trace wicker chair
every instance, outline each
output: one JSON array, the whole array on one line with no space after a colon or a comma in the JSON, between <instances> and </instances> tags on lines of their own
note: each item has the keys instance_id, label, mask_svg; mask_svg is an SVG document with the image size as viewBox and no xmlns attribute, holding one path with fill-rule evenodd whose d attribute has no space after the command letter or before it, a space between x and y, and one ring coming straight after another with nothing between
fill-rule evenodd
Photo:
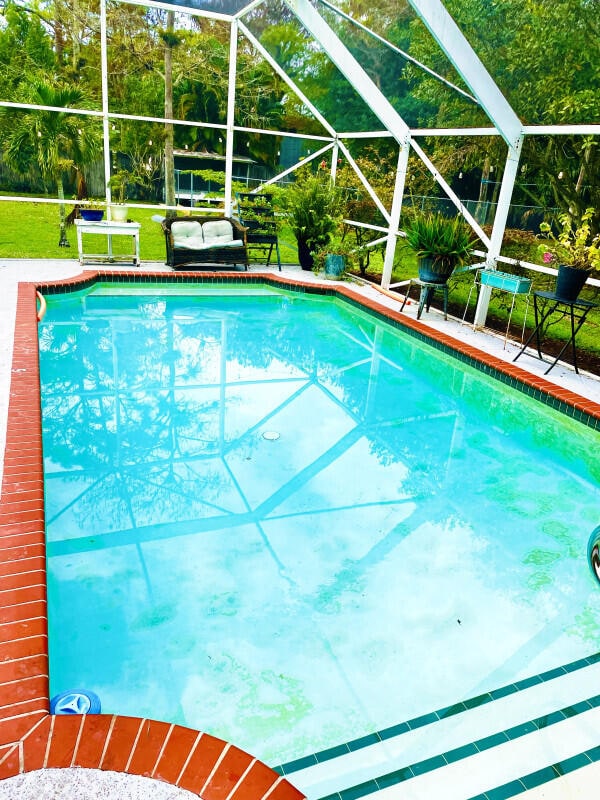
<instances>
[{"instance_id":1,"label":"wicker chair","mask_svg":"<svg viewBox=\"0 0 600 800\"><path fill-rule=\"evenodd\" d=\"M166 249L166 264L174 268L193 265L234 266L241 263L248 270L248 257L246 237L246 230L237 220L226 217L181 216L162 220L161 225L165 235Z\"/></svg>"}]
</instances>

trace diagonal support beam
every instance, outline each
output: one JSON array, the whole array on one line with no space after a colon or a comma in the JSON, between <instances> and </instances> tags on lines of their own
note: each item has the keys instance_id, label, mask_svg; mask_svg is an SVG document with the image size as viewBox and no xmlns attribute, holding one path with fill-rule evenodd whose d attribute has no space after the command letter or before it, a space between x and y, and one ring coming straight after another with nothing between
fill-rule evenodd
<instances>
[{"instance_id":1,"label":"diagonal support beam","mask_svg":"<svg viewBox=\"0 0 600 800\"><path fill-rule=\"evenodd\" d=\"M437 43L449 59L509 146L513 147L517 145L523 126L510 105L440 0L408 0Z\"/></svg>"},{"instance_id":2,"label":"diagonal support beam","mask_svg":"<svg viewBox=\"0 0 600 800\"><path fill-rule=\"evenodd\" d=\"M325 118L311 102L297 85L287 74L246 26L240 22L239 29L251 43L257 51L286 84L290 88L330 135L335 137L337 134L335 130Z\"/></svg>"},{"instance_id":3,"label":"diagonal support beam","mask_svg":"<svg viewBox=\"0 0 600 800\"><path fill-rule=\"evenodd\" d=\"M284 0L285 3L319 44L367 105L402 146L408 140L409 128L381 91L370 78L358 62L308 0Z\"/></svg>"},{"instance_id":4,"label":"diagonal support beam","mask_svg":"<svg viewBox=\"0 0 600 800\"><path fill-rule=\"evenodd\" d=\"M430 172L440 187L441 187L460 213L488 249L490 245L490 240L477 221L470 213L458 196L438 171L433 163L418 144L412 139L411 144L415 152Z\"/></svg>"}]
</instances>

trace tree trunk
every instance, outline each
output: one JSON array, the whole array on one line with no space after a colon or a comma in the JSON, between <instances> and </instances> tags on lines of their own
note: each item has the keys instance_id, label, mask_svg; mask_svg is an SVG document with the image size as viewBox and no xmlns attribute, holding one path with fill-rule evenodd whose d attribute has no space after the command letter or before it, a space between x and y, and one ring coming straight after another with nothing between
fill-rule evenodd
<instances>
[{"instance_id":1,"label":"tree trunk","mask_svg":"<svg viewBox=\"0 0 600 800\"><path fill-rule=\"evenodd\" d=\"M167 19L164 56L164 80L165 84L164 93L164 116L169 119L173 119L173 95L172 72L173 33L174 29L175 15L173 11L167 11ZM165 123L164 163L165 195L166 206L175 206L175 184L173 151L174 147L174 127L172 123ZM175 216L174 210L167 210L167 217Z\"/></svg>"},{"instance_id":2,"label":"tree trunk","mask_svg":"<svg viewBox=\"0 0 600 800\"><path fill-rule=\"evenodd\" d=\"M61 247L71 247L66 236L66 214L64 200L64 190L62 176L57 177L57 194L60 201L59 208L60 234L58 246Z\"/></svg>"}]
</instances>

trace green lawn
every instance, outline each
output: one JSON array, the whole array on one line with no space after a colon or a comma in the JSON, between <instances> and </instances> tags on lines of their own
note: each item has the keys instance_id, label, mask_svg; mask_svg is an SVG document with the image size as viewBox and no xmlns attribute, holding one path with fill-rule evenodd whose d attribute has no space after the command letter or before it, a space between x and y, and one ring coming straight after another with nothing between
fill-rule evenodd
<instances>
[{"instance_id":1,"label":"green lawn","mask_svg":"<svg viewBox=\"0 0 600 800\"><path fill-rule=\"evenodd\" d=\"M78 258L75 226L66 229L70 248L59 247L59 205L6 201L0 204L1 223L0 230L0 258L30 258L69 259ZM151 218L157 210L139 208L134 204L129 206L129 219L141 223L140 248L142 261L165 261L165 246L161 226ZM600 310L593 310L577 337L578 349L583 355L588 354L597 365L585 365L600 373ZM451 280L449 298L452 314L462 317L472 280L472 276L463 276ZM398 282L416 276L416 257L407 249L399 247L391 282ZM505 330L510 298L506 293L494 292L490 306L490 321L500 332ZM294 238L290 230L285 228L280 235L281 255L284 263L297 263L297 251ZM552 325L547 336L557 341L566 341L570 334L568 321ZM512 318L511 333L518 336L523 322L524 302L519 297ZM372 279L378 281L382 270L382 259L380 253L374 253L368 275ZM115 255L130 253L130 245L125 237L114 237L113 250ZM552 289L553 279L542 275L534 275L534 289ZM94 236L93 241L84 245L87 252L99 252L104 243L100 237ZM600 293L595 287L583 290L582 297L600 303ZM531 329L533 325L533 310L531 302L526 326ZM471 319L475 301L474 291L470 303ZM67 213L73 209L72 201L66 205Z\"/></svg>"},{"instance_id":2,"label":"green lawn","mask_svg":"<svg viewBox=\"0 0 600 800\"><path fill-rule=\"evenodd\" d=\"M0 258L27 258L72 259L78 257L75 225L67 228L67 238L71 247L59 247L59 205L50 204L5 201L0 204L0 214L2 221L0 228ZM161 226L151 218L161 212L151 209L140 208L130 203L128 219L141 223L140 236L140 253L142 261L165 261L165 244ZM280 237L281 260L288 263L297 263L297 250L292 232L284 229ZM84 251L89 252L101 252L106 244L100 236L84 236ZM113 242L113 253L117 255L131 252L129 243L125 237L114 237ZM73 202L66 204L67 215L73 208Z\"/></svg>"}]
</instances>

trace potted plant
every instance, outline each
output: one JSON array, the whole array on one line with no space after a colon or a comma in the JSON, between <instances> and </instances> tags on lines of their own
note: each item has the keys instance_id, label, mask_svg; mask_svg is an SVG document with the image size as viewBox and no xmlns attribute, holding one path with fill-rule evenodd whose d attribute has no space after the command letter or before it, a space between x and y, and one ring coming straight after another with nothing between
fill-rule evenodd
<instances>
[{"instance_id":1,"label":"potted plant","mask_svg":"<svg viewBox=\"0 0 600 800\"><path fill-rule=\"evenodd\" d=\"M124 170L119 170L110 177L107 185L114 194L115 203L111 203L110 208L110 215L112 220L122 222L127 220L128 212L128 208L125 204L126 191L130 181L129 174Z\"/></svg>"},{"instance_id":2,"label":"potted plant","mask_svg":"<svg viewBox=\"0 0 600 800\"><path fill-rule=\"evenodd\" d=\"M78 211L81 218L85 221L97 222L102 220L104 215L104 206L98 201L92 200L87 202L85 206L79 207Z\"/></svg>"},{"instance_id":3,"label":"potted plant","mask_svg":"<svg viewBox=\"0 0 600 800\"><path fill-rule=\"evenodd\" d=\"M544 264L556 264L558 269L555 291L555 296L568 301L576 300L592 269L600 269L600 233L593 234L591 225L595 212L594 208L587 208L577 225L571 213L563 213L558 216L558 231L557 235L549 222L542 222L539 229L548 241L538 247Z\"/></svg>"},{"instance_id":4,"label":"potted plant","mask_svg":"<svg viewBox=\"0 0 600 800\"><path fill-rule=\"evenodd\" d=\"M316 273L323 271L326 278L334 280L340 280L344 273L349 266L354 266L358 263L360 255L364 249L351 242L347 237L342 237L331 241L325 246L317 250L312 252L313 260L313 271Z\"/></svg>"},{"instance_id":5,"label":"potted plant","mask_svg":"<svg viewBox=\"0 0 600 800\"><path fill-rule=\"evenodd\" d=\"M282 202L287 214L287 218L298 245L298 256L301 267L307 271L313 268L313 253L322 249L328 244L338 227L342 212L343 200L341 191L328 176L321 173L313 174L308 170L298 175L296 182L284 192Z\"/></svg>"},{"instance_id":6,"label":"potted plant","mask_svg":"<svg viewBox=\"0 0 600 800\"><path fill-rule=\"evenodd\" d=\"M406 242L416 252L418 259L419 279L428 283L445 284L455 268L464 264L468 261L476 240L471 230L461 217L449 218L438 212L425 212L413 214L405 225Z\"/></svg>"}]
</instances>

